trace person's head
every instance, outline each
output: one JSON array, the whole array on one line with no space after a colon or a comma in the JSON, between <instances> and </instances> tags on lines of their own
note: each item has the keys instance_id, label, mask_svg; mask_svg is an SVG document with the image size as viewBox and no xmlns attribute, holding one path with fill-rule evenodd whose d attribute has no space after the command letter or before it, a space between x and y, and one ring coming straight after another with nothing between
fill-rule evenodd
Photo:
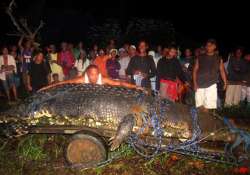
<instances>
[{"instance_id":1,"label":"person's head","mask_svg":"<svg viewBox=\"0 0 250 175\"><path fill-rule=\"evenodd\" d=\"M158 54L162 54L162 47L163 46L159 45L157 47L157 52Z\"/></svg>"},{"instance_id":2,"label":"person's head","mask_svg":"<svg viewBox=\"0 0 250 175\"><path fill-rule=\"evenodd\" d=\"M90 83L95 84L97 83L99 74L99 70L97 66L95 65L91 65L87 67L86 72L87 75Z\"/></svg>"},{"instance_id":3,"label":"person's head","mask_svg":"<svg viewBox=\"0 0 250 175\"><path fill-rule=\"evenodd\" d=\"M111 59L115 59L118 53L119 52L115 49L111 49L110 51Z\"/></svg>"},{"instance_id":4,"label":"person's head","mask_svg":"<svg viewBox=\"0 0 250 175\"><path fill-rule=\"evenodd\" d=\"M100 49L99 52L99 56L103 57L104 55L105 57L105 53L103 49Z\"/></svg>"},{"instance_id":5,"label":"person's head","mask_svg":"<svg viewBox=\"0 0 250 175\"><path fill-rule=\"evenodd\" d=\"M140 41L138 45L138 50L140 54L146 53L146 52L148 48L148 43L147 45L146 41Z\"/></svg>"},{"instance_id":6,"label":"person's head","mask_svg":"<svg viewBox=\"0 0 250 175\"><path fill-rule=\"evenodd\" d=\"M234 54L235 58L239 59L242 58L243 54L243 48L241 47L239 47L235 49Z\"/></svg>"},{"instance_id":7,"label":"person's head","mask_svg":"<svg viewBox=\"0 0 250 175\"><path fill-rule=\"evenodd\" d=\"M136 47L134 45L130 45L129 50L129 56L132 57L136 55Z\"/></svg>"},{"instance_id":8,"label":"person's head","mask_svg":"<svg viewBox=\"0 0 250 175\"><path fill-rule=\"evenodd\" d=\"M206 48L205 46L207 54L214 54L217 49L217 44L216 40L212 39L209 39L206 43Z\"/></svg>"},{"instance_id":9,"label":"person's head","mask_svg":"<svg viewBox=\"0 0 250 175\"><path fill-rule=\"evenodd\" d=\"M127 43L126 42L123 46L123 47L127 53L129 50L130 45Z\"/></svg>"},{"instance_id":10,"label":"person's head","mask_svg":"<svg viewBox=\"0 0 250 175\"><path fill-rule=\"evenodd\" d=\"M200 48L196 48L194 52L194 54L196 58L200 56L201 54L201 49Z\"/></svg>"},{"instance_id":11,"label":"person's head","mask_svg":"<svg viewBox=\"0 0 250 175\"><path fill-rule=\"evenodd\" d=\"M110 40L108 45L109 49L115 49L115 41L116 40L112 39Z\"/></svg>"},{"instance_id":12,"label":"person's head","mask_svg":"<svg viewBox=\"0 0 250 175\"><path fill-rule=\"evenodd\" d=\"M81 59L85 59L87 56L86 52L83 50L82 51L81 49L79 58Z\"/></svg>"},{"instance_id":13,"label":"person's head","mask_svg":"<svg viewBox=\"0 0 250 175\"><path fill-rule=\"evenodd\" d=\"M49 46L49 50L53 53L57 52L56 51L56 49L55 45L51 44Z\"/></svg>"},{"instance_id":14,"label":"person's head","mask_svg":"<svg viewBox=\"0 0 250 175\"><path fill-rule=\"evenodd\" d=\"M68 45L68 49L71 50L73 50L74 46L72 43L69 43Z\"/></svg>"},{"instance_id":15,"label":"person's head","mask_svg":"<svg viewBox=\"0 0 250 175\"><path fill-rule=\"evenodd\" d=\"M192 56L192 53L191 49L187 48L186 50L185 48L184 55L187 59L188 58Z\"/></svg>"},{"instance_id":16,"label":"person's head","mask_svg":"<svg viewBox=\"0 0 250 175\"><path fill-rule=\"evenodd\" d=\"M2 54L4 55L8 55L8 48L7 47L3 47L2 50Z\"/></svg>"},{"instance_id":17,"label":"person's head","mask_svg":"<svg viewBox=\"0 0 250 175\"><path fill-rule=\"evenodd\" d=\"M52 76L54 82L58 82L59 80L59 75L56 73L55 72Z\"/></svg>"},{"instance_id":18,"label":"person's head","mask_svg":"<svg viewBox=\"0 0 250 175\"><path fill-rule=\"evenodd\" d=\"M61 47L62 51L66 51L68 48L68 44L66 42L62 42L61 45Z\"/></svg>"},{"instance_id":19,"label":"person's head","mask_svg":"<svg viewBox=\"0 0 250 175\"><path fill-rule=\"evenodd\" d=\"M11 51L16 52L17 52L17 46L16 45L12 45L10 48Z\"/></svg>"},{"instance_id":20,"label":"person's head","mask_svg":"<svg viewBox=\"0 0 250 175\"><path fill-rule=\"evenodd\" d=\"M81 49L83 49L84 45L83 46L83 42L79 42L78 44L78 48Z\"/></svg>"},{"instance_id":21,"label":"person's head","mask_svg":"<svg viewBox=\"0 0 250 175\"><path fill-rule=\"evenodd\" d=\"M90 60L94 60L96 58L96 54L92 49L89 53L89 58Z\"/></svg>"},{"instance_id":22,"label":"person's head","mask_svg":"<svg viewBox=\"0 0 250 175\"><path fill-rule=\"evenodd\" d=\"M119 51L119 57L122 58L126 57L127 56L127 52L124 48L120 48Z\"/></svg>"},{"instance_id":23,"label":"person's head","mask_svg":"<svg viewBox=\"0 0 250 175\"><path fill-rule=\"evenodd\" d=\"M98 50L98 45L96 44L94 44L93 49L96 53Z\"/></svg>"},{"instance_id":24,"label":"person's head","mask_svg":"<svg viewBox=\"0 0 250 175\"><path fill-rule=\"evenodd\" d=\"M35 62L37 63L41 63L43 61L44 57L43 53L42 52L38 52L35 57Z\"/></svg>"},{"instance_id":25,"label":"person's head","mask_svg":"<svg viewBox=\"0 0 250 175\"><path fill-rule=\"evenodd\" d=\"M172 47L169 47L168 57L171 58L176 58L177 56L177 49L175 47L171 46Z\"/></svg>"},{"instance_id":26,"label":"person's head","mask_svg":"<svg viewBox=\"0 0 250 175\"><path fill-rule=\"evenodd\" d=\"M250 54L246 54L244 58L246 61L250 62Z\"/></svg>"},{"instance_id":27,"label":"person's head","mask_svg":"<svg viewBox=\"0 0 250 175\"><path fill-rule=\"evenodd\" d=\"M28 39L25 43L25 49L31 49L32 45L32 42L29 40Z\"/></svg>"},{"instance_id":28,"label":"person's head","mask_svg":"<svg viewBox=\"0 0 250 175\"><path fill-rule=\"evenodd\" d=\"M155 51L152 50L148 52L148 54L150 57L151 55L154 60L155 56Z\"/></svg>"},{"instance_id":29,"label":"person's head","mask_svg":"<svg viewBox=\"0 0 250 175\"><path fill-rule=\"evenodd\" d=\"M164 47L163 52L162 53L163 57L167 57L169 53L169 48L168 47Z\"/></svg>"}]
</instances>

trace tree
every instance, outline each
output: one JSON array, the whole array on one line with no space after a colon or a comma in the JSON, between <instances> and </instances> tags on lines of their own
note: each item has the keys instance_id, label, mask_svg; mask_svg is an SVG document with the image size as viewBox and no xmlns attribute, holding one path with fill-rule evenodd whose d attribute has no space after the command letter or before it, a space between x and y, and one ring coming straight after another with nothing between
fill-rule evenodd
<instances>
[{"instance_id":1,"label":"tree","mask_svg":"<svg viewBox=\"0 0 250 175\"><path fill-rule=\"evenodd\" d=\"M118 21L113 19L108 19L104 22L105 23L92 25L89 27L88 38L91 43L102 43L102 46L103 45L109 41L110 39L114 39L119 42L130 41L135 42L141 39L145 39L150 41L151 42L155 41L158 43L166 42L169 43L175 41L175 31L173 25L167 21L151 19L134 18L130 20L129 20L127 25L126 25L124 29L123 29Z\"/></svg>"},{"instance_id":2,"label":"tree","mask_svg":"<svg viewBox=\"0 0 250 175\"><path fill-rule=\"evenodd\" d=\"M15 7L17 6L15 2L15 0L12 0L9 5L6 9L6 12L10 18L17 31L16 32L12 34L8 34L8 35L13 36L22 36L29 40L35 41L35 38L40 30L44 25L45 23L41 20L39 25L33 32L30 27L29 25L28 27L28 22L26 18L21 18L18 20L13 14L13 7Z\"/></svg>"}]
</instances>

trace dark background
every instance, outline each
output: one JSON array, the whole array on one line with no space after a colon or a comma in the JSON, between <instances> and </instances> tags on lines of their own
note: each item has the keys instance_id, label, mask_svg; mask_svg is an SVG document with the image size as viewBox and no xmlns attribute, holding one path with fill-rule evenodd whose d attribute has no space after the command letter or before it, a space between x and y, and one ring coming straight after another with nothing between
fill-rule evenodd
<instances>
[{"instance_id":1,"label":"dark background","mask_svg":"<svg viewBox=\"0 0 250 175\"><path fill-rule=\"evenodd\" d=\"M28 17L29 21L35 26L39 24L40 19L44 20L46 25L40 33L44 43L55 42L66 40L75 42L84 39L86 35L87 25L92 24L99 23L108 18L117 18L121 24L125 26L129 19L134 17L151 18L166 20L172 23L177 33L177 41L181 42L183 40L191 41L199 44L210 38L217 38L221 49L228 50L236 46L241 45L246 47L250 47L249 38L249 14L246 3L240 1L219 3L219 0L215 1L184 2L180 1L164 1L156 0L150 1L146 0L142 1L130 0L108 0L104 1L94 0L89 1L61 0L16 0L18 6L15 10L15 14ZM1 18L0 43L7 43L16 42L17 38L6 36L6 33L10 33L15 30L8 16L4 13L4 9L10 1L4 0L1 3L0 20Z\"/></svg>"}]
</instances>

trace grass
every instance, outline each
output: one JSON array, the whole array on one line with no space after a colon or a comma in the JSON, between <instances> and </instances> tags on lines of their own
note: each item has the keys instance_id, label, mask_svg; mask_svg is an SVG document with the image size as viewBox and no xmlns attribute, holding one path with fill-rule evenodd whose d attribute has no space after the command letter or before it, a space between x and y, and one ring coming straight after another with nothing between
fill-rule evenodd
<instances>
[{"instance_id":1,"label":"grass","mask_svg":"<svg viewBox=\"0 0 250 175\"><path fill-rule=\"evenodd\" d=\"M47 158L48 155L46 153L43 148L44 143L46 142L47 138L46 136L38 137L35 135L30 135L32 136L28 136L24 139L18 144L17 152L19 156L22 159L30 161L32 160L36 161L40 161L46 158Z\"/></svg>"},{"instance_id":2,"label":"grass","mask_svg":"<svg viewBox=\"0 0 250 175\"><path fill-rule=\"evenodd\" d=\"M250 119L250 106L248 106L244 103L242 103L236 106L225 107L218 110L217 109L218 114L219 114L224 117L237 118L243 118Z\"/></svg>"}]
</instances>

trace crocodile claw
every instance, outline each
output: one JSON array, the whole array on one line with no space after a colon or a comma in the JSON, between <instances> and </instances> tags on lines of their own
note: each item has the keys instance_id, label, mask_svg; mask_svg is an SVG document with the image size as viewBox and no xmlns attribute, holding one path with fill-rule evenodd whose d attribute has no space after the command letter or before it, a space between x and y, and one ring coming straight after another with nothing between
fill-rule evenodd
<instances>
[{"instance_id":1,"label":"crocodile claw","mask_svg":"<svg viewBox=\"0 0 250 175\"><path fill-rule=\"evenodd\" d=\"M120 145L121 144L121 140L116 138L117 137L112 137L108 140L110 141L109 145L111 146L110 150L113 151L117 149Z\"/></svg>"}]
</instances>

